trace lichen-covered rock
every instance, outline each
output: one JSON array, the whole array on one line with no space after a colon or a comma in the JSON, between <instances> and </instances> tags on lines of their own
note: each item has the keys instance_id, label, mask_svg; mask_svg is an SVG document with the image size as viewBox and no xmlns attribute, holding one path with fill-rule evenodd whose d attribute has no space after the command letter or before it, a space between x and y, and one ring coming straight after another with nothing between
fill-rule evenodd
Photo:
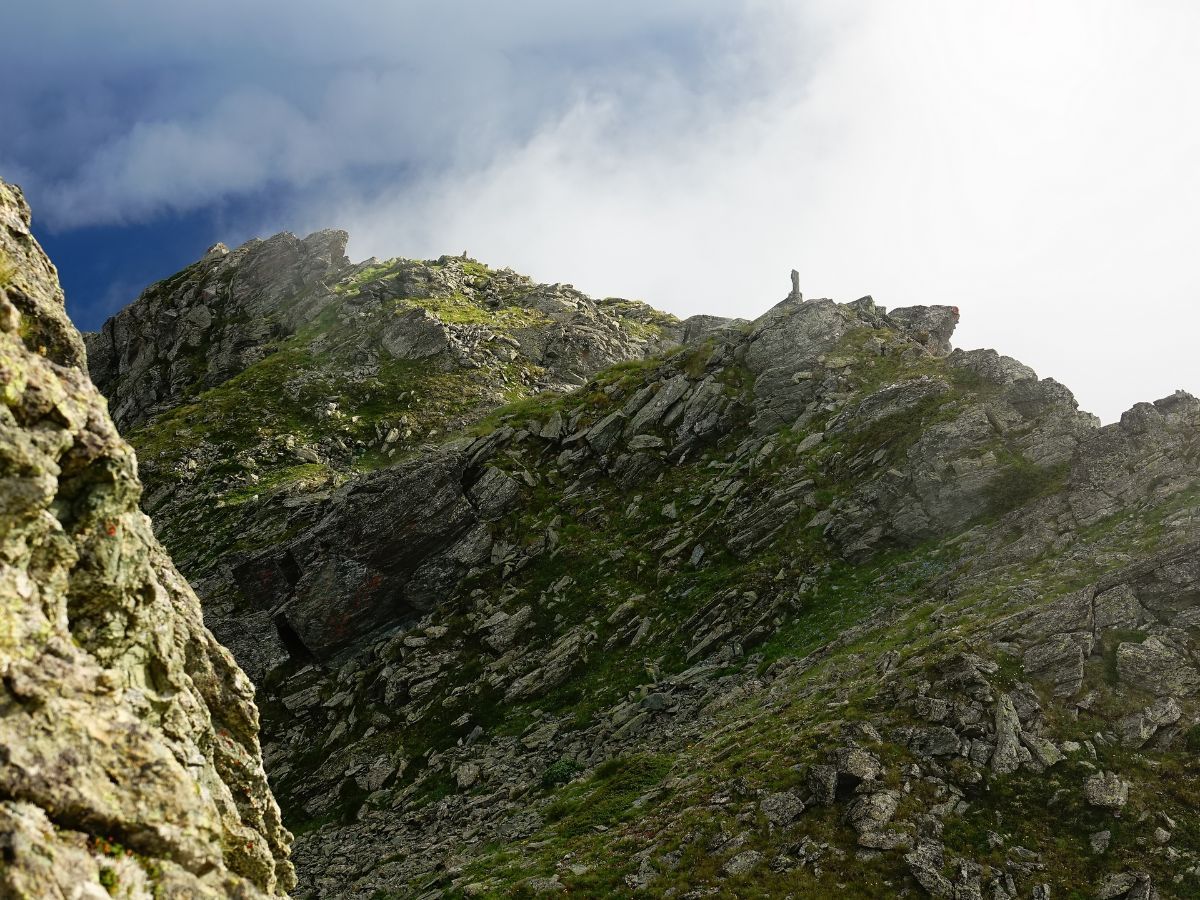
<instances>
[{"instance_id":1,"label":"lichen-covered rock","mask_svg":"<svg viewBox=\"0 0 1200 900\"><path fill-rule=\"evenodd\" d=\"M54 265L43 252L30 231L31 213L19 186L3 183L0 187L0 269L8 299L22 316L19 326L29 347L65 365L83 366L85 358L84 343L67 316L62 292Z\"/></svg>"},{"instance_id":2,"label":"lichen-covered rock","mask_svg":"<svg viewBox=\"0 0 1200 900\"><path fill-rule=\"evenodd\" d=\"M140 489L133 450L120 438L85 370L81 341L66 320L54 271L28 232L29 212L18 190L0 181L0 252L15 263L16 276L0 293L0 439L4 476L0 522L0 797L0 895L98 897L119 883L125 896L252 897L283 894L295 883L288 853L291 839L267 784L258 748L258 716L250 682L202 624L199 602L159 545L138 505Z\"/></svg>"},{"instance_id":3,"label":"lichen-covered rock","mask_svg":"<svg viewBox=\"0 0 1200 900\"><path fill-rule=\"evenodd\" d=\"M760 803L760 809L763 815L771 825L778 827L784 827L790 824L804 811L805 805L802 799L793 791L774 793L764 798Z\"/></svg>"},{"instance_id":4,"label":"lichen-covered rock","mask_svg":"<svg viewBox=\"0 0 1200 900\"><path fill-rule=\"evenodd\" d=\"M856 311L828 300L797 301L789 300L777 305L756 321L745 350L746 365L755 378L754 389L758 405L755 428L762 434L796 422L811 397L810 381L815 370L829 360L822 360L822 355L833 349L849 330L862 324Z\"/></svg>"},{"instance_id":5,"label":"lichen-covered rock","mask_svg":"<svg viewBox=\"0 0 1200 900\"><path fill-rule=\"evenodd\" d=\"M890 320L932 351L944 355L951 351L950 341L959 319L959 311L957 307L945 306L915 306L891 310L887 315Z\"/></svg>"},{"instance_id":6,"label":"lichen-covered rock","mask_svg":"<svg viewBox=\"0 0 1200 900\"><path fill-rule=\"evenodd\" d=\"M1011 698L1006 694L997 699L995 711L996 746L990 762L992 771L1001 774L1008 774L1016 771L1024 761L1022 754L1024 749L1020 744L1021 726Z\"/></svg>"},{"instance_id":7,"label":"lichen-covered rock","mask_svg":"<svg viewBox=\"0 0 1200 900\"><path fill-rule=\"evenodd\" d=\"M1200 687L1200 672L1185 650L1158 636L1152 636L1140 643L1122 643L1117 649L1117 671L1122 679L1158 696L1181 696L1195 693Z\"/></svg>"},{"instance_id":8,"label":"lichen-covered rock","mask_svg":"<svg viewBox=\"0 0 1200 900\"><path fill-rule=\"evenodd\" d=\"M1129 784L1115 773L1101 772L1090 776L1085 783L1084 792L1086 800L1091 805L1105 809L1118 810L1127 803L1129 792Z\"/></svg>"}]
</instances>

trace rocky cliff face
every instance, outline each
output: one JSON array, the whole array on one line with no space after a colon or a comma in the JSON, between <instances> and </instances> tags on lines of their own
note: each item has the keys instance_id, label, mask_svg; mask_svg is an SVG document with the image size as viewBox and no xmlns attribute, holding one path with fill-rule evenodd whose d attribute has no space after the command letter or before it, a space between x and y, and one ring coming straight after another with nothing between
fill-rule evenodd
<instances>
[{"instance_id":1,"label":"rocky cliff face","mask_svg":"<svg viewBox=\"0 0 1200 900\"><path fill-rule=\"evenodd\" d=\"M126 430L174 407L205 388L220 384L263 358L270 341L290 335L319 312L328 297L328 284L350 267L344 251L348 235L338 231L324 231L301 240L288 233L264 241L254 240L232 252L218 243L201 260L166 281L150 286L136 302L108 321L100 334L86 334L90 373L96 385L110 397L113 419Z\"/></svg>"},{"instance_id":2,"label":"rocky cliff face","mask_svg":"<svg viewBox=\"0 0 1200 900\"><path fill-rule=\"evenodd\" d=\"M519 275L455 256L427 262L398 259L350 265L344 255L346 233L326 230L302 239L286 233L228 251L219 245L186 270L147 289L138 300L88 337L90 372L139 452L140 468L149 488L145 504L169 549L206 599L206 620L254 678L283 650L271 605L260 598L291 571L257 567L255 554L314 524L326 499L347 481L395 463L408 466L451 435L477 423L497 406L542 392L569 390L603 367L647 357L726 326L725 320L702 316L684 323L635 301L591 299L567 285L541 285ZM408 616L410 604L388 596L346 615L339 631L311 641L326 649ZM411 508L416 531L438 519L437 508ZM355 590L333 574L336 590Z\"/></svg>"},{"instance_id":3,"label":"rocky cliff face","mask_svg":"<svg viewBox=\"0 0 1200 900\"><path fill-rule=\"evenodd\" d=\"M339 275L311 324L265 345L241 373L141 422L130 437L148 456L149 503L217 621L258 681L267 769L297 836L300 895L318 897L500 896L566 889L587 896L1123 897L1195 896L1200 888L1197 748L1200 744L1200 483L1200 401L1185 393L1138 406L1102 429L1063 386L994 351L951 349L958 309L787 299L753 323L666 320L621 301L594 301L453 259L368 265ZM570 325L591 348L601 315L623 333L614 350L556 358L541 351ZM335 415L281 405L289 394L332 399ZM365 366L325 366L324 349L346 346ZM417 355L405 381L388 381L391 361ZM454 324L481 325L492 336L470 344Z\"/></svg>"},{"instance_id":4,"label":"rocky cliff face","mask_svg":"<svg viewBox=\"0 0 1200 900\"><path fill-rule=\"evenodd\" d=\"M252 685L203 625L199 602L158 543L137 503L141 491L133 451L118 434L86 372L82 340L67 320L55 270L29 233L30 213L18 189L0 181L0 454L4 468L0 531L0 896L26 898L264 897L281 895L294 885L287 833L262 769Z\"/></svg>"}]
</instances>

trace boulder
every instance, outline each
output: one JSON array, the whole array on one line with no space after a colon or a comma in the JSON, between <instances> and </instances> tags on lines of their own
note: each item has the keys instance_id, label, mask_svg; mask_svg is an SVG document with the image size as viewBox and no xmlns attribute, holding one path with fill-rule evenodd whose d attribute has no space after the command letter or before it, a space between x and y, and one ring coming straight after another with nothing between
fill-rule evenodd
<instances>
[{"instance_id":1,"label":"boulder","mask_svg":"<svg viewBox=\"0 0 1200 900\"><path fill-rule=\"evenodd\" d=\"M803 801L793 790L771 794L761 800L759 806L761 812L768 823L775 827L783 827L789 825L806 809Z\"/></svg>"},{"instance_id":2,"label":"boulder","mask_svg":"<svg viewBox=\"0 0 1200 900\"><path fill-rule=\"evenodd\" d=\"M1128 799L1129 784L1115 773L1099 772L1088 777L1084 786L1084 792L1085 798L1090 805L1109 810L1118 810L1124 806Z\"/></svg>"},{"instance_id":3,"label":"boulder","mask_svg":"<svg viewBox=\"0 0 1200 900\"><path fill-rule=\"evenodd\" d=\"M914 306L902 308L892 309L887 315L888 320L932 352L943 356L949 354L951 349L950 340L959 321L959 309L954 306Z\"/></svg>"},{"instance_id":4,"label":"boulder","mask_svg":"<svg viewBox=\"0 0 1200 900\"><path fill-rule=\"evenodd\" d=\"M1020 740L1021 736L1021 725L1009 694L1002 694L996 701L994 717L996 744L990 763L991 770L997 774L1010 774L1018 770L1028 756L1028 751L1023 751Z\"/></svg>"},{"instance_id":5,"label":"boulder","mask_svg":"<svg viewBox=\"0 0 1200 900\"><path fill-rule=\"evenodd\" d=\"M846 819L859 835L866 833L877 833L890 822L899 805L900 795L896 790L879 790L857 796L849 804L846 811Z\"/></svg>"},{"instance_id":6,"label":"boulder","mask_svg":"<svg viewBox=\"0 0 1200 900\"><path fill-rule=\"evenodd\" d=\"M380 336L381 345L393 358L405 360L423 360L446 353L450 350L450 343L445 325L433 314L422 308L412 308L401 313Z\"/></svg>"},{"instance_id":7,"label":"boulder","mask_svg":"<svg viewBox=\"0 0 1200 900\"><path fill-rule=\"evenodd\" d=\"M1151 636L1141 643L1125 642L1118 645L1116 653L1117 671L1121 680L1158 696L1190 696L1200 689L1200 672L1187 655L1157 636Z\"/></svg>"}]
</instances>

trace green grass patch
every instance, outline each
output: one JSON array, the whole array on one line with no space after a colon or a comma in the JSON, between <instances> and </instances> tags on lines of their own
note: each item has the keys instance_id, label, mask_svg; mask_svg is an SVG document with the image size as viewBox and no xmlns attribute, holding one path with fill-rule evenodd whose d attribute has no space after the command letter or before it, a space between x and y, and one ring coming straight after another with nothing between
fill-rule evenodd
<instances>
[{"instance_id":1,"label":"green grass patch","mask_svg":"<svg viewBox=\"0 0 1200 900\"><path fill-rule=\"evenodd\" d=\"M1059 491L1065 483L1069 465L1065 463L1048 466L1040 466L1029 461L1022 454L1005 451L1002 457L1005 463L1004 468L984 489L989 514L996 516L1005 514L1023 506L1036 499Z\"/></svg>"},{"instance_id":2,"label":"green grass patch","mask_svg":"<svg viewBox=\"0 0 1200 900\"><path fill-rule=\"evenodd\" d=\"M570 785L546 808L544 818L559 837L577 837L594 831L597 826L608 828L627 820L639 812L633 803L661 783L670 771L673 760L669 757L651 754L637 754L614 759L600 765L590 778L576 785Z\"/></svg>"}]
</instances>

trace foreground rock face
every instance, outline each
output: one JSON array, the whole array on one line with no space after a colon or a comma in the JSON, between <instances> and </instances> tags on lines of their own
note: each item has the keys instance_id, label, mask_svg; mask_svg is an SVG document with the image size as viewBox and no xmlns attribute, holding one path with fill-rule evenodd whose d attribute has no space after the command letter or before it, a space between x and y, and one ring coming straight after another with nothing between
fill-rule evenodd
<instances>
[{"instance_id":1,"label":"foreground rock face","mask_svg":"<svg viewBox=\"0 0 1200 900\"><path fill-rule=\"evenodd\" d=\"M394 261L341 271L316 317L231 378L147 419L130 434L146 454L147 504L260 689L267 767L297 838L301 896L363 898L491 896L564 890L587 896L1136 897L1200 895L1200 569L1200 401L1183 392L1135 408L1103 428L1062 385L993 350L952 350L957 308L787 299L750 324L699 319L678 324L625 301L596 301L457 258L430 262ZM311 420L278 399L294 394L322 413ZM105 391L121 397L122 374Z\"/></svg>"},{"instance_id":2,"label":"foreground rock face","mask_svg":"<svg viewBox=\"0 0 1200 900\"><path fill-rule=\"evenodd\" d=\"M261 764L252 684L202 624L199 602L161 548L138 504L141 490L133 452L118 434L86 372L82 342L66 318L54 269L29 233L29 211L18 189L0 181L0 392L0 450L4 471L0 523L0 893L6 897L255 897L284 894L295 882L288 855L291 835L283 828Z\"/></svg>"}]
</instances>

